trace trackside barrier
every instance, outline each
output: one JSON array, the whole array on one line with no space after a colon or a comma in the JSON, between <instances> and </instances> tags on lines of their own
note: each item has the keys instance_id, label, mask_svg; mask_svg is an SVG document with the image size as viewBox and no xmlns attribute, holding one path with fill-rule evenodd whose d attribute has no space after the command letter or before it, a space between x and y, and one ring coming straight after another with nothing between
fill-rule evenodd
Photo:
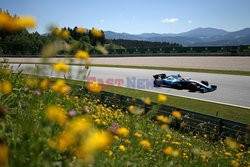
<instances>
[{"instance_id":1,"label":"trackside barrier","mask_svg":"<svg viewBox=\"0 0 250 167\"><path fill-rule=\"evenodd\" d=\"M250 145L250 125L245 124L213 116L207 115L186 110L182 109L161 104L154 103L154 102L149 105L144 104L143 100L122 95L103 91L99 94L94 94L92 97L100 99L101 103L108 104L106 105L110 106L114 105L120 108L124 111L128 110L129 105L133 105L142 108L147 113L153 110L157 109L157 115L164 115L172 118L172 111L176 111L180 112L182 116L181 120L174 119L173 123L169 126L175 129L186 133L190 133L194 135L206 135L209 140L213 141L217 141L221 139L225 139L226 137L230 137L236 139L240 143L244 144L248 148ZM87 90L83 87L81 87L81 90L77 92L78 96L89 94Z\"/></svg>"}]
</instances>

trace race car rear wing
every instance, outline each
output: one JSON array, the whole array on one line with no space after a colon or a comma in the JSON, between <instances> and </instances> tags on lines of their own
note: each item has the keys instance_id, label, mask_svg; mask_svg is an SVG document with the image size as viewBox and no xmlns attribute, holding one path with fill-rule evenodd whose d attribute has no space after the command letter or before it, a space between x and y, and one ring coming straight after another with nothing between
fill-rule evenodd
<instances>
[{"instance_id":1,"label":"race car rear wing","mask_svg":"<svg viewBox=\"0 0 250 167\"><path fill-rule=\"evenodd\" d=\"M166 78L166 74L157 74L152 76L156 79L160 79L158 78L161 77L161 79Z\"/></svg>"}]
</instances>

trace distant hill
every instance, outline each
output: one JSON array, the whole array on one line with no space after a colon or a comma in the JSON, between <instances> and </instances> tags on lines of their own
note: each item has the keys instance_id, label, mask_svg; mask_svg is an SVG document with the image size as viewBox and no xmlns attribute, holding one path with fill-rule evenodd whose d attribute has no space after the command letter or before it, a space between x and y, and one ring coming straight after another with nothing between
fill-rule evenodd
<instances>
[{"instance_id":1,"label":"distant hill","mask_svg":"<svg viewBox=\"0 0 250 167\"><path fill-rule=\"evenodd\" d=\"M105 34L105 38L108 39L118 39L133 40L142 40L145 38L142 38L139 36L126 33L118 33L110 31L106 31L104 32Z\"/></svg>"},{"instance_id":2,"label":"distant hill","mask_svg":"<svg viewBox=\"0 0 250 167\"><path fill-rule=\"evenodd\" d=\"M181 44L185 46L203 46L234 45L249 45L250 43L250 28L246 28L238 31L233 32L229 32L221 29L211 28L196 28L196 29L181 33L177 34L166 34L150 33L136 34L122 33L118 33L110 31L104 31L106 39L116 39L137 40L149 41L158 42L164 42L177 43Z\"/></svg>"},{"instance_id":3,"label":"distant hill","mask_svg":"<svg viewBox=\"0 0 250 167\"><path fill-rule=\"evenodd\" d=\"M196 28L198 29L190 30L190 31L178 34L178 36L192 37L197 38L206 38L216 36L222 36L227 34L228 32L224 30L220 29L210 28Z\"/></svg>"}]
</instances>

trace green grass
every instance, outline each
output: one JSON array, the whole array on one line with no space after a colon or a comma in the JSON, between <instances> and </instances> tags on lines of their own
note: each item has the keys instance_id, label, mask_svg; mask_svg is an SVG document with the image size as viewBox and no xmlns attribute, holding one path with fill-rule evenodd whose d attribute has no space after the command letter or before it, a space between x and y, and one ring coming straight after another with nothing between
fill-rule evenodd
<instances>
[{"instance_id":1,"label":"green grass","mask_svg":"<svg viewBox=\"0 0 250 167\"><path fill-rule=\"evenodd\" d=\"M250 76L250 71L243 71L229 70L225 70L209 69L205 69L187 68L180 68L168 67L164 67L146 66L142 66L124 65L120 65L102 64L91 64L88 66L103 67L121 68L125 68L142 69L158 70L173 71L177 71L192 72L209 73L220 74L237 75ZM23 63L17 62L11 62L11 64L52 64L50 63L37 63L21 62ZM74 65L78 66L83 65L85 64L77 64L71 63L68 65Z\"/></svg>"},{"instance_id":2,"label":"green grass","mask_svg":"<svg viewBox=\"0 0 250 167\"><path fill-rule=\"evenodd\" d=\"M186 98L171 95L167 95L168 99L164 104L178 108L189 110L191 111L209 115L213 116L217 116L216 115L218 111L218 117L243 123L250 124L250 109L248 109L237 107L226 105L209 102L198 100ZM113 89L105 89L102 91L124 95L136 98L144 98L149 97L151 98L153 102L157 102L157 99L158 93L156 93L140 90L124 88L120 88L120 89L115 88ZM84 84L84 82L80 81L70 80L69 82L72 84Z\"/></svg>"}]
</instances>

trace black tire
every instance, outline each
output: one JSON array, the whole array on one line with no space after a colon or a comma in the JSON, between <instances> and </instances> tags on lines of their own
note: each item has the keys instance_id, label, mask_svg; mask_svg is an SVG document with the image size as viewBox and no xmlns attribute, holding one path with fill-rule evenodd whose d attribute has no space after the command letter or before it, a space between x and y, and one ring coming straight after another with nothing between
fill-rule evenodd
<instances>
[{"instance_id":1,"label":"black tire","mask_svg":"<svg viewBox=\"0 0 250 167\"><path fill-rule=\"evenodd\" d=\"M196 92L197 91L197 87L196 84L192 83L191 82L188 86L188 90L191 92Z\"/></svg>"},{"instance_id":2,"label":"black tire","mask_svg":"<svg viewBox=\"0 0 250 167\"><path fill-rule=\"evenodd\" d=\"M209 85L208 81L201 81L201 83L207 86Z\"/></svg>"},{"instance_id":3,"label":"black tire","mask_svg":"<svg viewBox=\"0 0 250 167\"><path fill-rule=\"evenodd\" d=\"M156 81L154 79L154 87L156 87Z\"/></svg>"},{"instance_id":4,"label":"black tire","mask_svg":"<svg viewBox=\"0 0 250 167\"><path fill-rule=\"evenodd\" d=\"M159 83L158 85L155 79L154 82L154 87L160 87Z\"/></svg>"}]
</instances>

